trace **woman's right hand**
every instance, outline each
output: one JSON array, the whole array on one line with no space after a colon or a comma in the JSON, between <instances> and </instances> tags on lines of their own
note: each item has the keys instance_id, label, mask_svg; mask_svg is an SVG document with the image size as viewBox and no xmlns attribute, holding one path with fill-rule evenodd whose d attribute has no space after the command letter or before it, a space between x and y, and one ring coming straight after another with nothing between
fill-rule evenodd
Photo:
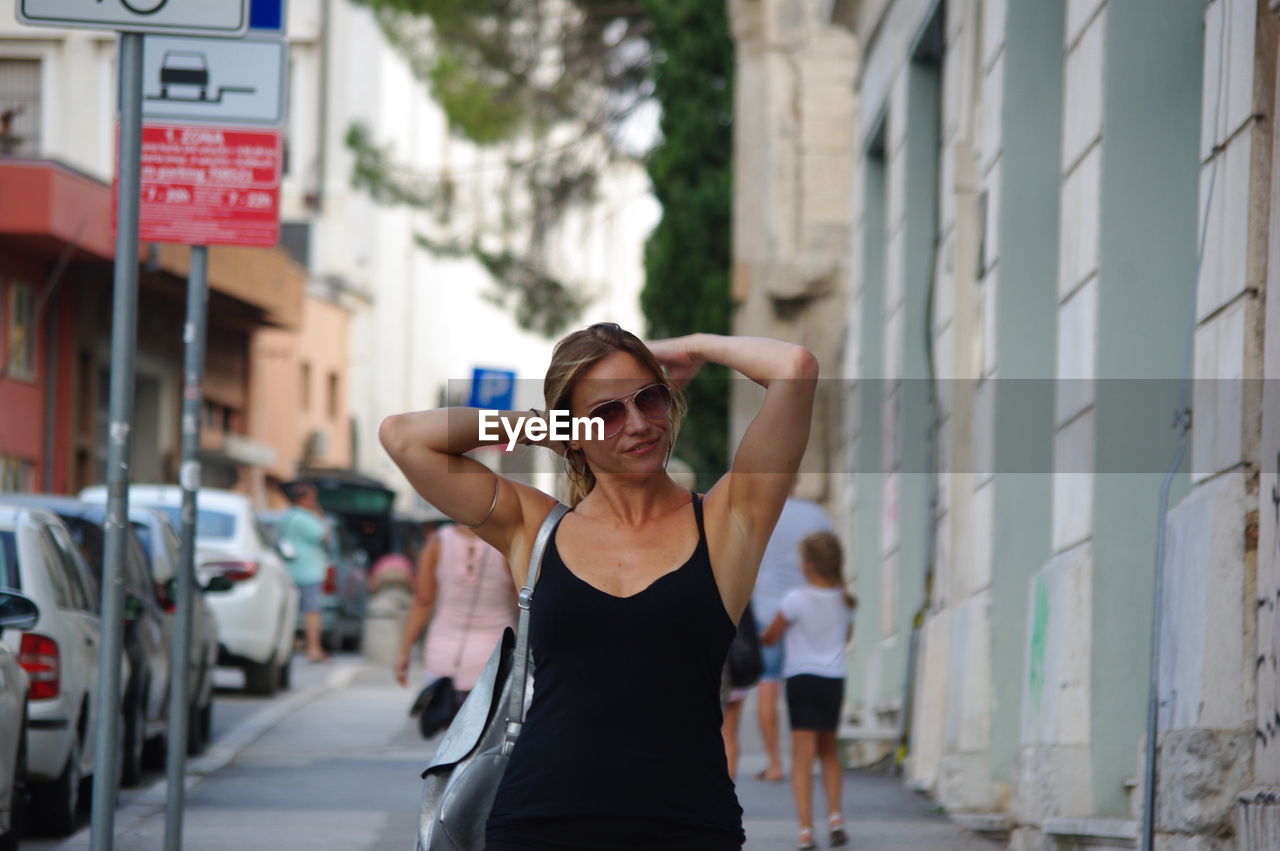
<instances>
[{"instance_id":1,"label":"woman's right hand","mask_svg":"<svg viewBox=\"0 0 1280 851\"><path fill-rule=\"evenodd\" d=\"M706 358L699 348L700 335L691 334L680 337L648 341L646 345L654 356L668 371L669 380L678 389L683 388L692 381L706 362Z\"/></svg>"},{"instance_id":2,"label":"woman's right hand","mask_svg":"<svg viewBox=\"0 0 1280 851\"><path fill-rule=\"evenodd\" d=\"M392 666L392 670L395 680L403 687L408 687L408 671L410 660L410 656L408 652L401 652L395 660Z\"/></svg>"}]
</instances>

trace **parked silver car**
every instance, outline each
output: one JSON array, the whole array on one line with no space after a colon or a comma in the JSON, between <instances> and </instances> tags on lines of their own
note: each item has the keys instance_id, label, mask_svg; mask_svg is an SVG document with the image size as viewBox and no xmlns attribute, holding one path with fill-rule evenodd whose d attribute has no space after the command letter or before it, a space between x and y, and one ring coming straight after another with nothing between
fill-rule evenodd
<instances>
[{"instance_id":1,"label":"parked silver car","mask_svg":"<svg viewBox=\"0 0 1280 851\"><path fill-rule=\"evenodd\" d=\"M124 588L124 651L130 665L130 675L122 680L124 747L121 757L122 785L131 786L141 782L145 765L158 768L163 765L167 729L170 658L166 619L143 545L139 523L130 522L121 577ZM53 512L62 522L99 584L106 561L106 506L84 502L62 494L9 494L0 495L0 503L41 508Z\"/></svg>"},{"instance_id":2,"label":"parked silver car","mask_svg":"<svg viewBox=\"0 0 1280 851\"><path fill-rule=\"evenodd\" d=\"M22 826L26 792L27 765L26 748L26 717L29 680L19 661L16 647L5 642L6 632L12 637L17 631L33 629L39 621L39 611L35 602L15 591L0 591L0 851L16 851Z\"/></svg>"},{"instance_id":3,"label":"parked silver car","mask_svg":"<svg viewBox=\"0 0 1280 851\"><path fill-rule=\"evenodd\" d=\"M27 762L31 785L33 818L48 832L65 836L76 828L82 783L97 768L92 737L100 712L97 702L101 629L96 581L65 526L54 513L41 509L0 504L0 587L20 592L37 603L41 616L35 626L5 639L19 643L19 660L29 679L27 710ZM124 657L122 675L127 679L128 659Z\"/></svg>"}]
</instances>

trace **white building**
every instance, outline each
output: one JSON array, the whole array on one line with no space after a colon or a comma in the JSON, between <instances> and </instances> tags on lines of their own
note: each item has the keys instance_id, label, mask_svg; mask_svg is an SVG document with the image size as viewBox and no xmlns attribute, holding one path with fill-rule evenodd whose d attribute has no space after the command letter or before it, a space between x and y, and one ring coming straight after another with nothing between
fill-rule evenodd
<instances>
[{"instance_id":1,"label":"white building","mask_svg":"<svg viewBox=\"0 0 1280 851\"><path fill-rule=\"evenodd\" d=\"M289 18L293 88L289 132L290 168L285 184L284 217L300 241L309 244L308 266L316 277L336 282L366 306L354 315L350 379L357 469L400 490L403 509L415 504L410 489L377 442L378 424L388 414L437 406L461 392L475 367L510 369L518 374L517 408L541 404L541 381L554 341L520 329L510 314L484 298L492 286L484 269L475 260L436 258L417 244L415 235L432 232L431 216L426 212L380 205L352 185L353 154L343 140L354 122L363 123L378 146L389 146L394 161L423 176L451 176L458 196L495 207L508 174L503 164L508 149L482 150L451 135L444 114L403 58L388 43L370 11L345 0L291 0ZM643 280L643 242L659 215L641 165L619 165L603 178L599 204L570 215L556 241L565 248L554 259L560 276L583 286L592 302L581 324L608 319L642 333L638 296Z\"/></svg>"}]
</instances>

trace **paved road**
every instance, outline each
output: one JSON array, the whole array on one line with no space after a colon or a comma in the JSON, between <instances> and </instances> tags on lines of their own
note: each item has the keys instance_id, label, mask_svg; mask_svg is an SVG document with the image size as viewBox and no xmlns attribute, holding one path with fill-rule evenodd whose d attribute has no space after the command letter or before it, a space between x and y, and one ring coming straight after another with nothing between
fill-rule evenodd
<instances>
[{"instance_id":1,"label":"paved road","mask_svg":"<svg viewBox=\"0 0 1280 851\"><path fill-rule=\"evenodd\" d=\"M364 665L357 657L347 656L318 667L296 661L294 690L269 700L244 697L234 690L236 673L229 672L217 700L214 747L189 769L184 849L277 850L303 848L319 851L409 851L413 846L419 796L418 774L434 744L421 742L405 713L410 694L394 684L385 670ZM944 818L930 812L930 802L903 789L897 781L877 774L850 772L846 775L845 812L855 849L938 849L942 851L992 851L994 846L956 828ZM747 851L794 848L795 824L789 786L749 779L765 763L753 723L744 724L739 793L746 815ZM116 851L157 851L164 846L164 779L158 773L149 787L125 793L117 817ZM24 849L88 849L88 827L67 841L33 840ZM746 720L754 720L750 704Z\"/></svg>"}]
</instances>

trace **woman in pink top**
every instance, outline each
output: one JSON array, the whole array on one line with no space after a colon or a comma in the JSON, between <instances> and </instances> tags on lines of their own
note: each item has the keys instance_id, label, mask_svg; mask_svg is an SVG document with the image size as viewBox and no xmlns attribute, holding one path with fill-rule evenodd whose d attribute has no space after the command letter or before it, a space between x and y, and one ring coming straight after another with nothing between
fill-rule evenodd
<instances>
[{"instance_id":1,"label":"woman in pink top","mask_svg":"<svg viewBox=\"0 0 1280 851\"><path fill-rule=\"evenodd\" d=\"M407 686L410 652L429 622L423 660L429 681L442 676L452 676L456 690L464 694L473 687L483 667L506 627L514 624L516 609L516 593L509 567L500 552L483 541L469 528L458 524L441 528L424 549L420 561L415 595L407 616L397 657L392 670L399 683Z\"/></svg>"}]
</instances>

